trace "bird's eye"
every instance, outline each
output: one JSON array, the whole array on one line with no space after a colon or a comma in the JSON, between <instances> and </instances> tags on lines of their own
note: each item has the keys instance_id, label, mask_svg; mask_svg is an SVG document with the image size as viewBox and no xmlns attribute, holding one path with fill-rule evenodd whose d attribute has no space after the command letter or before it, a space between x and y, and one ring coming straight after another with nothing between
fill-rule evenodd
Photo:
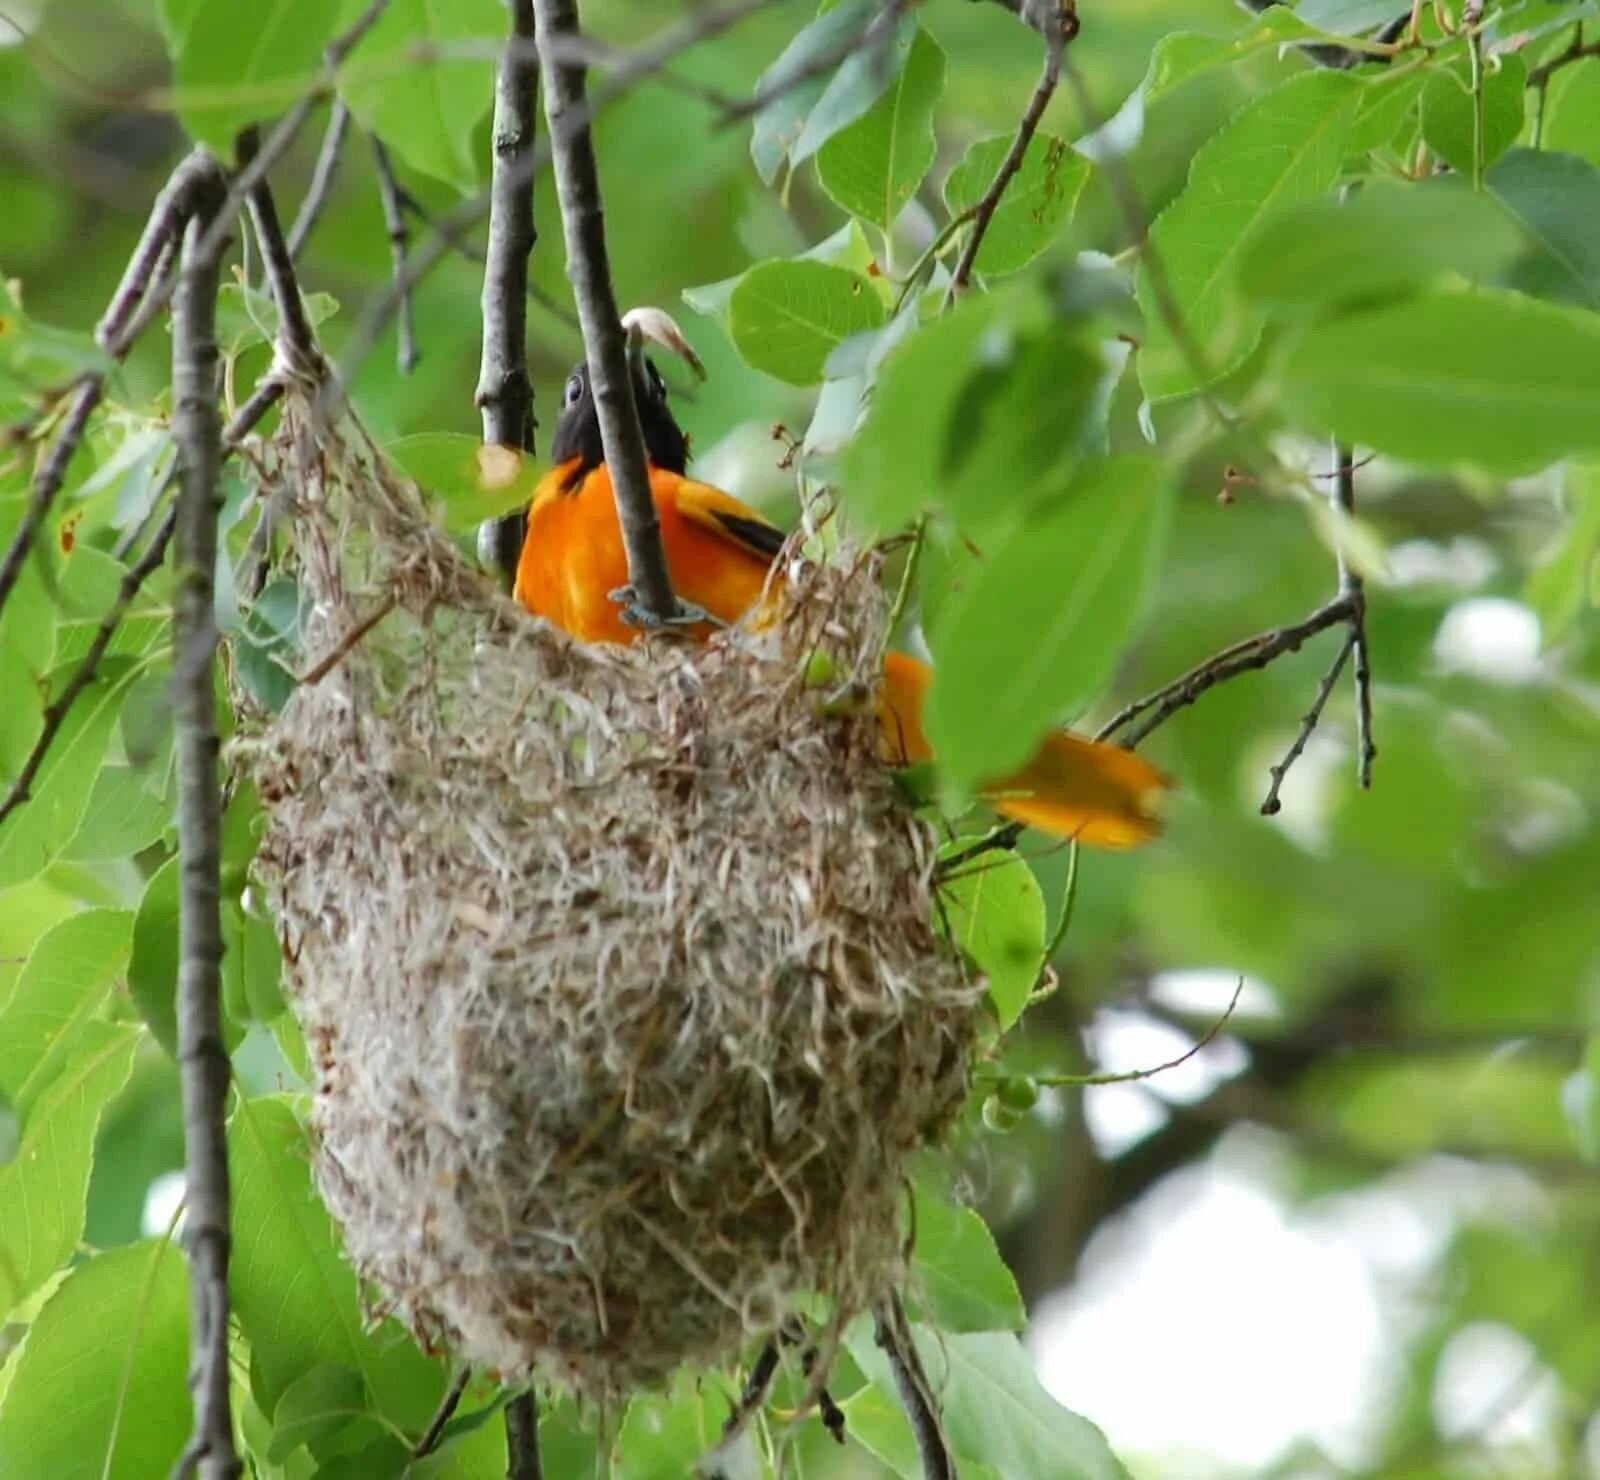
<instances>
[{"instance_id":1,"label":"bird's eye","mask_svg":"<svg viewBox=\"0 0 1600 1480\"><path fill-rule=\"evenodd\" d=\"M563 407L568 409L576 405L583 395L584 385L582 376L577 373L573 373L565 384Z\"/></svg>"}]
</instances>

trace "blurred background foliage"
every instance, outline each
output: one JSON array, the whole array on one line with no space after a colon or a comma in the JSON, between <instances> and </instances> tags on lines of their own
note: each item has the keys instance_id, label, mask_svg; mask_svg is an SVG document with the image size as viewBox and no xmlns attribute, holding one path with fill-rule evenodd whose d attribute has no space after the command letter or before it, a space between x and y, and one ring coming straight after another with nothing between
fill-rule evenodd
<instances>
[{"instance_id":1,"label":"blurred background foliage","mask_svg":"<svg viewBox=\"0 0 1600 1480\"><path fill-rule=\"evenodd\" d=\"M1143 746L1180 783L1166 838L1143 852L1084 856L1055 991L1006 1042L1005 1072L1042 1078L1147 1068L1193 1049L1242 986L1233 1016L1180 1068L1134 1084L1049 1088L984 1129L976 1102L945 1183L991 1227L1032 1317L1027 1346L1048 1389L1105 1430L1130 1473L1154 1476L1566 1476L1600 1471L1600 1344L1593 1336L1600 1229L1598 1055L1590 1046L1600 955L1600 651L1591 566L1600 537L1600 485L1581 463L1510 479L1376 458L1355 476L1373 556L1369 614L1379 752L1373 790L1356 788L1351 694L1340 686L1271 820L1258 807L1334 650L1335 634L1207 694ZM61 764L66 825L41 871L0 856L0 999L96 1003L129 987L155 1038L113 1013L86 1025L102 1098L53 1123L87 1185L87 1221L9 1238L27 1196L27 1154L0 1165L0 1244L20 1288L0 1350L67 1331L56 1368L0 1368L0 1473L65 1476L42 1451L4 1447L31 1405L110 1402L72 1374L69 1302L48 1297L75 1248L103 1250L70 1302L100 1326L139 1316L160 1339L129 1368L129 1424L182 1440L183 1416L162 1413L184 1361L181 1264L161 1251L182 1152L175 1065L160 1043L162 985L172 973L171 831L161 696L164 585L156 580L105 673L105 769ZM258 106L175 86L166 37L204 2L0 0L0 264L33 321L83 335L97 318L190 127L227 132ZM761 9L609 107L595 127L619 297L675 309L688 291L814 247L848 220L808 165L765 185L751 162L749 123L727 123L696 89L743 97L810 15L797 3ZM1252 632L1299 619L1336 591L1334 558L1302 504L1235 473L1240 447L1196 429L1189 405L1155 407L1159 452L1182 447L1176 508L1148 597L1084 726ZM168 342L160 329L136 347L52 525L58 572L53 661L79 653L118 578L119 540L155 496L169 452L148 418L167 404ZM916 14L946 60L932 171L873 256L902 273L946 218L937 189L975 140L1012 131L1039 69L1039 39L994 5L928 0ZM710 380L673 389L701 474L792 522L795 480L773 427L803 435L816 394L750 367L720 322L682 313ZM400 373L390 330L353 383L358 410L379 438L476 429L479 268L449 254L415 291L416 369ZM275 1269L316 1269L337 1302L355 1295L298 1183L274 1190L298 1132L269 1099L232 1129L241 1204L240 1303L272 1298ZM1159 93L1125 166L1151 218L1182 189L1194 156L1245 103L1309 68L1303 53L1263 44ZM371 151L357 134L300 268L333 356L391 269ZM1102 115L1122 104L1175 31L1233 38L1260 24L1221 0L1138 0L1086 9L1071 55ZM270 926L232 906L229 991L241 1084L257 1095L294 1087L299 1048L276 993ZM1486 127L1600 164L1600 57L1486 103ZM401 181L424 213L439 214L485 179L491 63L480 53L431 63L470 123L428 172L402 150ZM540 177L530 340L543 441L580 342L569 310L552 186ZM1130 243L1104 170L1096 167L1031 279ZM248 1373L261 1433L296 1378L351 1359L316 1310L284 1311L304 1359L291 1374ZM0 626L7 649L0 779L12 773L37 731L13 660L41 642L20 602ZM1449 95L1431 113L1413 97L1354 173L1393 174L1421 136L1447 158ZM390 1343L368 1376L403 1427L426 1418L441 1380ZM891 1441L836 1451L819 1429L798 1440L796 1474L909 1474ZM277 1475L381 1473L382 1432L331 1446L358 1470L264 1436ZM1542 0L1505 22L1537 33L1508 70L1557 56L1594 8ZM636 1432L712 1434L725 1410L709 1389L629 1410ZM683 7L587 0L586 28L631 49ZM502 1439L493 1423L463 1430L432 1474L497 1474ZM588 1473L580 1422L560 1409L546 1423L547 1474ZM1125 374L1109 408L1112 450L1143 449L1139 381ZM287 215L310 177L319 130L309 128L274 178ZM237 386L252 385L269 353L236 297ZM1056 916L1067 857L1028 838L1022 850ZM1279 456L1324 472L1327 446L1267 416ZM928 626L961 555L933 545L922 578ZM852 1432L890 1422L844 1358ZM244 796L225 860L239 900L251 843ZM1008 408L1020 440L1054 413L1044 392ZM1319 6L1332 30L1377 24L1385 7ZM1064 89L1043 126L1065 140L1087 131ZM9 1103L79 1090L0 1074ZM664 1439L621 1474L682 1474ZM462 36L498 37L498 8L463 6ZM3 471L9 537L27 473L15 456ZM56 989L40 938L57 941L72 983ZM1572 260L1600 261L1596 216ZM306 9L310 60L327 28ZM8 419L27 389L0 381Z\"/></svg>"}]
</instances>

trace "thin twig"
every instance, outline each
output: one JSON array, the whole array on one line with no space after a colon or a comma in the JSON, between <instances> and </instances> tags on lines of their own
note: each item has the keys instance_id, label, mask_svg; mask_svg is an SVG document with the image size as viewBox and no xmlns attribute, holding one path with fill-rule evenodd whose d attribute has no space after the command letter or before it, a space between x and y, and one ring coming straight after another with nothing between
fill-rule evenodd
<instances>
[{"instance_id":1,"label":"thin twig","mask_svg":"<svg viewBox=\"0 0 1600 1480\"><path fill-rule=\"evenodd\" d=\"M628 353L609 264L599 183L585 101L584 68L564 63L547 69L544 78L545 111L554 155L554 171L567 248L567 268L582 325L590 383L627 556L629 612L650 625L664 626L680 620L681 610L673 592L648 475ZM533 0L538 35L560 38L580 33L576 0Z\"/></svg>"},{"instance_id":2,"label":"thin twig","mask_svg":"<svg viewBox=\"0 0 1600 1480\"><path fill-rule=\"evenodd\" d=\"M543 1472L538 1429L538 1409L535 1394L531 1388L511 1399L506 1408L507 1453L508 1457L507 1480L542 1480Z\"/></svg>"},{"instance_id":3,"label":"thin twig","mask_svg":"<svg viewBox=\"0 0 1600 1480\"><path fill-rule=\"evenodd\" d=\"M948 308L968 286L976 257L1006 190L1021 167L1044 112L1059 83L1065 47L1079 31L1076 10L1064 4L1055 10L1055 20L1041 30L1045 53L1040 78L1021 118L1011 147L973 213L973 223L946 292L945 304Z\"/></svg>"},{"instance_id":4,"label":"thin twig","mask_svg":"<svg viewBox=\"0 0 1600 1480\"><path fill-rule=\"evenodd\" d=\"M463 1365L453 1379L428 1425L412 1450L412 1459L424 1458L436 1449L441 1439L445 1428L455 1413L473 1373L469 1366Z\"/></svg>"},{"instance_id":5,"label":"thin twig","mask_svg":"<svg viewBox=\"0 0 1600 1480\"><path fill-rule=\"evenodd\" d=\"M911 1425L922 1464L925 1480L957 1480L956 1464L941 1424L936 1400L917 1351L899 1295L892 1295L873 1310L875 1342L886 1354L904 1407Z\"/></svg>"},{"instance_id":6,"label":"thin twig","mask_svg":"<svg viewBox=\"0 0 1600 1480\"><path fill-rule=\"evenodd\" d=\"M225 1117L230 1071L221 1025L221 803L213 670L218 642L214 596L220 500L221 430L217 404L216 316L223 238L216 237L212 222L226 195L226 181L219 168L195 193L195 210L185 230L182 264L173 304L173 428L182 480L174 511L178 569L174 613L173 702L177 766L180 898L177 1020L185 1131L186 1227L192 1294L190 1383L194 1407L194 1430L175 1473L230 1480L242 1471L233 1438L230 1404L228 1274L231 1239Z\"/></svg>"},{"instance_id":7,"label":"thin twig","mask_svg":"<svg viewBox=\"0 0 1600 1480\"><path fill-rule=\"evenodd\" d=\"M1259 810L1263 816L1274 816L1281 810L1280 789L1287 774L1304 750L1317 726L1327 702L1354 646L1353 634L1348 634L1320 683L1312 705L1303 718L1297 735L1280 763L1270 768L1271 784Z\"/></svg>"},{"instance_id":8,"label":"thin twig","mask_svg":"<svg viewBox=\"0 0 1600 1480\"><path fill-rule=\"evenodd\" d=\"M763 1405L779 1366L780 1352L777 1337L768 1337L760 1350L737 1400L723 1424L722 1432L724 1445L743 1431Z\"/></svg>"},{"instance_id":9,"label":"thin twig","mask_svg":"<svg viewBox=\"0 0 1600 1480\"><path fill-rule=\"evenodd\" d=\"M285 238L269 182L262 176L251 189L248 196L249 213L259 241L266 280L278 314L277 352L280 359L299 373L314 374L321 362L294 270L293 253ZM259 131L253 127L240 134L238 153L241 165L248 166L259 151Z\"/></svg>"},{"instance_id":10,"label":"thin twig","mask_svg":"<svg viewBox=\"0 0 1600 1480\"><path fill-rule=\"evenodd\" d=\"M1362 789L1370 789L1376 749L1373 739L1372 680L1366 624L1366 605L1363 579L1351 566L1341 548L1337 555L1341 598L1348 603L1351 646L1354 662L1358 762L1358 782ZM1340 443L1335 439L1332 451L1336 473L1332 495L1334 503L1348 517L1353 517L1355 505L1355 469L1353 448Z\"/></svg>"},{"instance_id":11,"label":"thin twig","mask_svg":"<svg viewBox=\"0 0 1600 1480\"><path fill-rule=\"evenodd\" d=\"M337 666L397 605L397 598L391 595L386 597L341 640L334 649L317 662L305 673L296 677L296 684L303 686L315 685Z\"/></svg>"},{"instance_id":12,"label":"thin twig","mask_svg":"<svg viewBox=\"0 0 1600 1480\"><path fill-rule=\"evenodd\" d=\"M330 196L339 166L351 116L344 100L336 98L333 105L310 183L288 235L288 247L291 257L298 258L310 233L315 227Z\"/></svg>"},{"instance_id":13,"label":"thin twig","mask_svg":"<svg viewBox=\"0 0 1600 1480\"><path fill-rule=\"evenodd\" d=\"M383 215L391 253L392 270L397 279L403 276L409 244L409 234L400 198L400 191L386 146L378 136L372 135L371 141ZM410 292L402 291L397 312L397 364L402 375L409 375L419 359L415 343L412 304Z\"/></svg>"},{"instance_id":14,"label":"thin twig","mask_svg":"<svg viewBox=\"0 0 1600 1480\"><path fill-rule=\"evenodd\" d=\"M1348 598L1342 594L1297 623L1268 630L1234 644L1163 687L1123 708L1095 734L1095 740L1106 740L1142 714L1146 717L1120 738L1119 743L1130 750L1174 714L1192 704L1213 686L1248 671L1263 669L1283 655L1297 651L1311 637L1350 618L1351 607Z\"/></svg>"},{"instance_id":15,"label":"thin twig","mask_svg":"<svg viewBox=\"0 0 1600 1480\"><path fill-rule=\"evenodd\" d=\"M483 337L475 402L481 413L483 442L533 451L536 423L526 349L530 255L535 244L533 175L523 167L536 147L538 64L509 43L532 39L535 25L532 0L508 0L510 36L496 75L488 244L485 250L482 298ZM525 515L519 512L483 524L479 531L480 560L509 581L515 570L525 533Z\"/></svg>"}]
</instances>

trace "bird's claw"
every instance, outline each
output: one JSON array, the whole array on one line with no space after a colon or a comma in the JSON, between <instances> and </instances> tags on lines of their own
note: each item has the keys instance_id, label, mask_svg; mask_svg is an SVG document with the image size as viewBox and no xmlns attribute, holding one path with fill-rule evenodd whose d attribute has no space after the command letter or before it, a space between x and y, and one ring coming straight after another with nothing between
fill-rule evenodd
<instances>
[{"instance_id":1,"label":"bird's claw","mask_svg":"<svg viewBox=\"0 0 1600 1480\"><path fill-rule=\"evenodd\" d=\"M677 598L675 611L671 616L663 617L641 605L634 587L630 584L609 592L609 599L622 607L621 617L625 624L648 632L670 632L694 627L703 624L719 627L727 625L701 607Z\"/></svg>"}]
</instances>

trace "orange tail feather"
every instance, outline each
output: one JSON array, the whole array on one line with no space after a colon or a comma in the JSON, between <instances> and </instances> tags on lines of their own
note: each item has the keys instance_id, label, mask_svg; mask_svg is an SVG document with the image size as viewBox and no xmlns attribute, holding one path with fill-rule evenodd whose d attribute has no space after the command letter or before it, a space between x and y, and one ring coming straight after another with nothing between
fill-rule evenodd
<instances>
[{"instance_id":1,"label":"orange tail feather","mask_svg":"<svg viewBox=\"0 0 1600 1480\"><path fill-rule=\"evenodd\" d=\"M1158 804L1171 782L1157 769L1131 751L1059 731L1047 737L1034 757L1021 770L984 787L984 797L1003 815L1061 838L1073 838L1101 848L1122 849L1140 845L1159 834ZM934 755L921 720L932 670L915 659L895 652L886 656L884 678L877 701L884 759L903 764L930 760Z\"/></svg>"}]
</instances>

